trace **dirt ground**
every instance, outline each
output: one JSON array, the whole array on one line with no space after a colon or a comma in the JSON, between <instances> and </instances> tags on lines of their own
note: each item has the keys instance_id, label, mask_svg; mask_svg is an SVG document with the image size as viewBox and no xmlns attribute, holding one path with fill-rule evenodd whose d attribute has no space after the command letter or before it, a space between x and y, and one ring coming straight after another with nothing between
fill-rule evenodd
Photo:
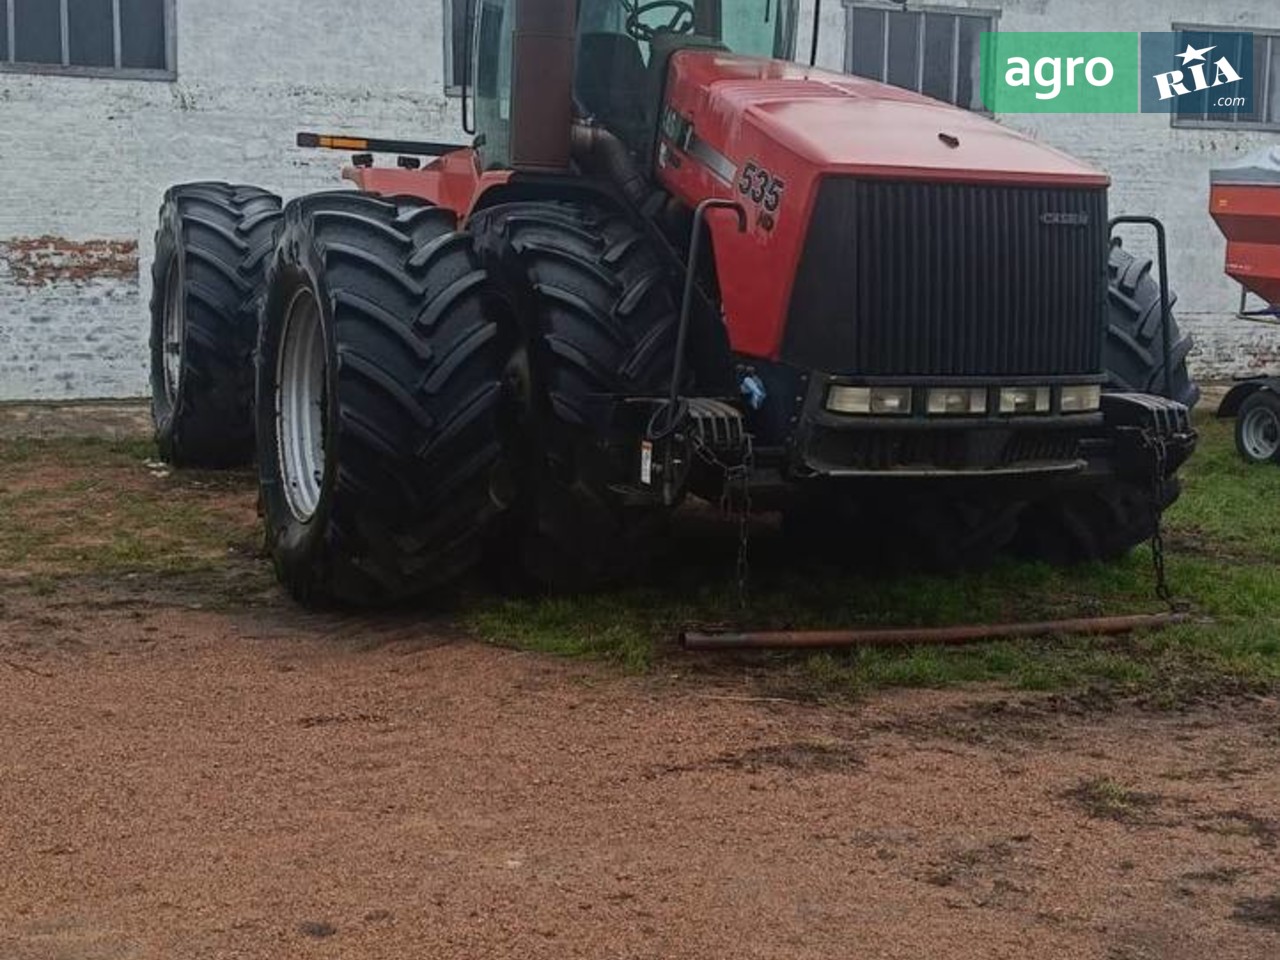
<instances>
[{"instance_id":1,"label":"dirt ground","mask_svg":"<svg viewBox=\"0 0 1280 960\"><path fill-rule=\"evenodd\" d=\"M8 589L0 618L0 949L4 958L297 957L934 957L1261 958L1280 954L1280 708L1264 697L1169 714L1067 701L1008 699L988 691L887 694L840 709L757 698L731 676L621 678L609 669L490 648L453 635L447 624L315 617L272 606L242 612L193 609L139 587L104 584L51 595Z\"/></svg>"},{"instance_id":2,"label":"dirt ground","mask_svg":"<svg viewBox=\"0 0 1280 960\"><path fill-rule=\"evenodd\" d=\"M91 467L52 469L37 459L9 468L4 485L25 529L3 529L0 580L0 959L311 958L1097 958L1101 960L1218 960L1280 957L1280 703L1266 695L1219 697L1171 712L1108 698L1010 693L987 687L871 694L854 703L798 702L761 689L758 665L673 655L642 677L609 666L501 649L472 641L449 619L402 614L372 618L302 613L278 596L252 546L253 500L242 484L196 478L174 485L154 466L94 479ZM124 574L137 546L118 537L126 524L185 549L174 568ZM33 495L57 482L75 493L75 510Z\"/></svg>"}]
</instances>

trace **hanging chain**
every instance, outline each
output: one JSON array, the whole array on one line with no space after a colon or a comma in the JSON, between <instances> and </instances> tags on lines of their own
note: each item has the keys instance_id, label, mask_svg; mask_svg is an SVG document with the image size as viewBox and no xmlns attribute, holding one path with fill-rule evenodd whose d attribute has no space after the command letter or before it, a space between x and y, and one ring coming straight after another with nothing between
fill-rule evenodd
<instances>
[{"instance_id":1,"label":"hanging chain","mask_svg":"<svg viewBox=\"0 0 1280 960\"><path fill-rule=\"evenodd\" d=\"M743 437L742 456L738 464L727 464L717 456L715 452L696 435L692 439L694 452L704 463L720 471L724 478L720 507L723 515L738 520L738 550L735 569L737 598L740 611L746 612L749 601L749 582L750 578L749 557L750 521L753 507L750 487L754 464L753 438L748 434Z\"/></svg>"},{"instance_id":2,"label":"hanging chain","mask_svg":"<svg viewBox=\"0 0 1280 960\"><path fill-rule=\"evenodd\" d=\"M1152 554L1156 596L1176 613L1180 605L1174 600L1167 578L1163 522L1164 492L1167 462L1167 442L1164 436L1150 429L1144 429L1143 434L1143 444L1152 454L1152 469L1150 494L1154 523L1150 542Z\"/></svg>"}]
</instances>

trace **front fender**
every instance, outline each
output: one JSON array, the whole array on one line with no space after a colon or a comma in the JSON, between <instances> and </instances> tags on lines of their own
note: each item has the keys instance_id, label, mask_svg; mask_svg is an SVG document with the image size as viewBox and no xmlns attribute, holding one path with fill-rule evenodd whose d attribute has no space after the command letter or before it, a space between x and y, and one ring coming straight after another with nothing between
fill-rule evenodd
<instances>
[{"instance_id":1,"label":"front fender","mask_svg":"<svg viewBox=\"0 0 1280 960\"><path fill-rule=\"evenodd\" d=\"M1227 419L1234 418L1238 413L1240 408L1247 398L1260 391L1267 391L1280 396L1280 377L1257 377L1240 382L1229 391L1220 404L1216 416L1221 419Z\"/></svg>"}]
</instances>

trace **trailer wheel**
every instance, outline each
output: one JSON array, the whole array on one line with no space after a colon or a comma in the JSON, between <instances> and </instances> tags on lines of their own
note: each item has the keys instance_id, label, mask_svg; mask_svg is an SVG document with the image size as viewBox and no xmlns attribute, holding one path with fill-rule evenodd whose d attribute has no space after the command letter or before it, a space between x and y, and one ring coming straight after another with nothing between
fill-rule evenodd
<instances>
[{"instance_id":1,"label":"trailer wheel","mask_svg":"<svg viewBox=\"0 0 1280 960\"><path fill-rule=\"evenodd\" d=\"M665 271L643 236L627 219L596 207L563 203L525 202L492 207L473 218L470 229L521 309L529 335L534 401L534 447L521 523L511 532L522 569L532 580L555 589L593 589L618 582L638 571L651 559L670 512L662 507L625 505L613 486L626 472L628 451L609 450L599 441L605 427L597 421L610 395L664 394L673 370L678 313Z\"/></svg>"},{"instance_id":2,"label":"trailer wheel","mask_svg":"<svg viewBox=\"0 0 1280 960\"><path fill-rule=\"evenodd\" d=\"M508 430L503 379L515 339L467 237L456 230L454 214L418 201L339 192L307 196L286 206L283 231L269 268L258 355L258 463L269 547L281 582L301 603L385 604L417 596L460 578L481 559L486 540L510 498L503 440Z\"/></svg>"},{"instance_id":3,"label":"trailer wheel","mask_svg":"<svg viewBox=\"0 0 1280 960\"><path fill-rule=\"evenodd\" d=\"M1119 247L1113 247L1110 254L1109 269L1110 282L1107 336L1104 351L1104 362L1110 389L1128 392L1165 393L1165 382L1161 324L1161 301L1159 284L1151 275L1153 263L1150 259L1138 259ZM1193 346L1192 337L1181 335L1175 320L1171 317L1172 398L1193 409L1200 397L1200 389L1191 379L1187 366L1187 358ZM1176 304L1177 297L1170 292L1170 305Z\"/></svg>"},{"instance_id":4,"label":"trailer wheel","mask_svg":"<svg viewBox=\"0 0 1280 960\"><path fill-rule=\"evenodd\" d=\"M1176 477L1164 481L1158 503L1154 503L1150 487L1116 479L1100 487L1032 504L1024 515L1013 550L1021 556L1060 566L1119 559L1153 536L1160 515L1177 501L1181 488Z\"/></svg>"},{"instance_id":5,"label":"trailer wheel","mask_svg":"<svg viewBox=\"0 0 1280 960\"><path fill-rule=\"evenodd\" d=\"M151 377L153 418L161 457L178 466L223 467L248 463L253 451L253 395L252 356L257 336L258 311L264 287L265 261L272 248L281 215L281 199L259 188L218 183L196 183L174 187L166 193L157 234L151 305Z\"/></svg>"},{"instance_id":6,"label":"trailer wheel","mask_svg":"<svg viewBox=\"0 0 1280 960\"><path fill-rule=\"evenodd\" d=\"M1267 390L1260 390L1247 398L1241 406L1237 416L1235 428L1235 441L1239 453L1245 461L1255 464L1268 463L1280 463L1280 398Z\"/></svg>"}]
</instances>

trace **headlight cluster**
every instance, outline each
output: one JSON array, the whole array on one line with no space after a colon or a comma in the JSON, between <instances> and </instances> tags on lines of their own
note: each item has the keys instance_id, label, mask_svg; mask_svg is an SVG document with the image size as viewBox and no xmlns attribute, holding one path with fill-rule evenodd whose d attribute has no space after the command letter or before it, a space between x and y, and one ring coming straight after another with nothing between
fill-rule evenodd
<instances>
[{"instance_id":1,"label":"headlight cluster","mask_svg":"<svg viewBox=\"0 0 1280 960\"><path fill-rule=\"evenodd\" d=\"M1075 413L1094 412L1099 410L1101 406L1101 387L1097 385L1088 385L1084 386L1064 387L1061 392L1060 401L1060 408L1062 413Z\"/></svg>"},{"instance_id":2,"label":"headlight cluster","mask_svg":"<svg viewBox=\"0 0 1280 960\"><path fill-rule=\"evenodd\" d=\"M1048 413L1051 409L1051 390L1047 387L1009 387L1000 389L999 408L1000 414L1025 414Z\"/></svg>"},{"instance_id":3,"label":"headlight cluster","mask_svg":"<svg viewBox=\"0 0 1280 960\"><path fill-rule=\"evenodd\" d=\"M1058 394L1058 411L1063 414L1089 413L1099 411L1101 403L1101 388L1097 384L1059 387L1033 386L1002 387L998 389L996 411L1003 415L1040 415L1052 412L1054 393ZM829 389L826 406L829 411L842 414L888 416L903 416L913 414L915 389L906 387L877 387L833 385ZM946 387L921 389L925 396L925 411L932 416L972 416L988 414L989 388Z\"/></svg>"},{"instance_id":4,"label":"headlight cluster","mask_svg":"<svg viewBox=\"0 0 1280 960\"><path fill-rule=\"evenodd\" d=\"M874 415L909 415L912 411L912 389L899 387L865 387L833 386L828 395L827 408L833 412L851 414Z\"/></svg>"}]
</instances>

